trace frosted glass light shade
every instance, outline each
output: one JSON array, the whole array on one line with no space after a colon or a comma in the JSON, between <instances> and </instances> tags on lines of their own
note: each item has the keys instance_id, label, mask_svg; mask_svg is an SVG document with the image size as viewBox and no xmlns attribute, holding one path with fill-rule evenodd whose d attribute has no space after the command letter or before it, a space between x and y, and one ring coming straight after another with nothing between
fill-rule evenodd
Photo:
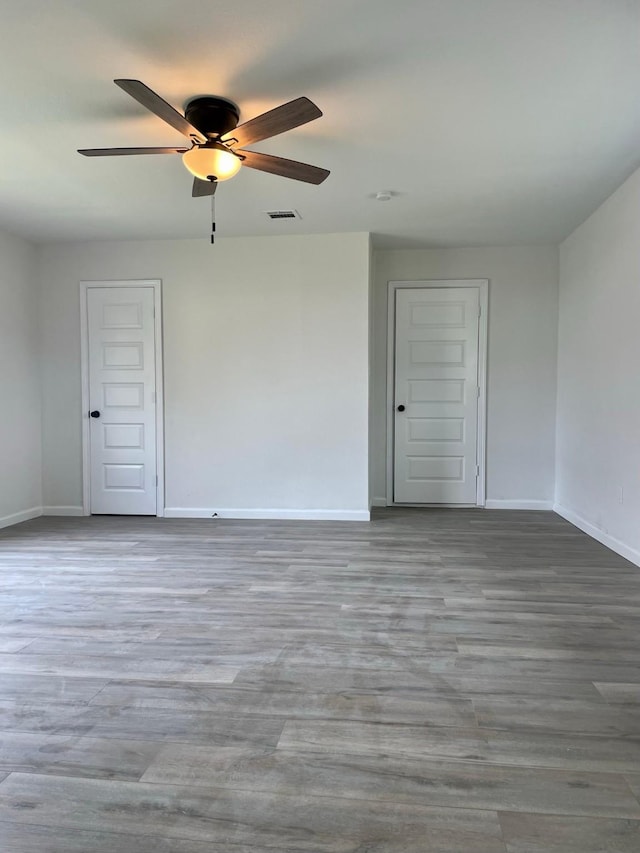
<instances>
[{"instance_id":1,"label":"frosted glass light shade","mask_svg":"<svg viewBox=\"0 0 640 853\"><path fill-rule=\"evenodd\" d=\"M205 181L214 178L218 181L223 181L235 176L241 167L241 160L224 145L216 142L210 142L203 145L197 145L182 155L183 162L187 169L197 178Z\"/></svg>"}]
</instances>

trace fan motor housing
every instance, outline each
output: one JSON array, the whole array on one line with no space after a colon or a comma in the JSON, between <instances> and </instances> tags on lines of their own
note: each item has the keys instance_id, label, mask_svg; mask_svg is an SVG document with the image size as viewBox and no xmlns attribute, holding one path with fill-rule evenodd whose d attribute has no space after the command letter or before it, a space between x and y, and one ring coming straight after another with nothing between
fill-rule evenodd
<instances>
[{"instance_id":1,"label":"fan motor housing","mask_svg":"<svg viewBox=\"0 0 640 853\"><path fill-rule=\"evenodd\" d=\"M185 107L185 118L195 127L208 137L219 137L233 130L238 125L239 117L239 109L234 103L224 98L213 96L206 96L196 98L188 102Z\"/></svg>"}]
</instances>

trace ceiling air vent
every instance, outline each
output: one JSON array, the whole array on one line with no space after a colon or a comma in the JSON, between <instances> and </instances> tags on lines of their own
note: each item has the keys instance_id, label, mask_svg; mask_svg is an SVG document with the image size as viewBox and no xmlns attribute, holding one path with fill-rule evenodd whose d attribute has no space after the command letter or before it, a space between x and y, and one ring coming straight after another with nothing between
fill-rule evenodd
<instances>
[{"instance_id":1,"label":"ceiling air vent","mask_svg":"<svg viewBox=\"0 0 640 853\"><path fill-rule=\"evenodd\" d=\"M267 217L272 220L302 219L300 215L296 210L273 210L265 212Z\"/></svg>"}]
</instances>

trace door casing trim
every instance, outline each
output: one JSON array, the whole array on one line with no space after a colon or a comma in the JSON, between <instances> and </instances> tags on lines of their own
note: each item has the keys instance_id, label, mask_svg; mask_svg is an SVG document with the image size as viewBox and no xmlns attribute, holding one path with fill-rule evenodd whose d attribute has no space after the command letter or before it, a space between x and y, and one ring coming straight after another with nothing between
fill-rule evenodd
<instances>
[{"instance_id":1,"label":"door casing trim","mask_svg":"<svg viewBox=\"0 0 640 853\"><path fill-rule=\"evenodd\" d=\"M387 407L386 430L386 506L409 506L394 501L394 425L395 397L395 350L396 292L401 289L436 288L473 288L478 290L480 309L478 347L478 384L479 388L477 430L477 461L479 472L476 483L476 507L484 507L486 500L486 422L487 412L486 397L487 375L488 307L489 279L449 279L445 280L408 280L389 281L387 293L387 352L386 403Z\"/></svg>"},{"instance_id":2,"label":"door casing trim","mask_svg":"<svg viewBox=\"0 0 640 853\"><path fill-rule=\"evenodd\" d=\"M156 494L156 517L164 517L165 497L164 468L164 404L163 381L162 296L162 283L160 279L145 280L116 280L80 281L81 388L82 406L82 480L83 500L82 513L85 517L91 514L90 485L90 442L89 419L89 360L88 305L87 296L90 288L105 288L150 287L154 289L155 333L156 425L156 471L157 475Z\"/></svg>"}]
</instances>

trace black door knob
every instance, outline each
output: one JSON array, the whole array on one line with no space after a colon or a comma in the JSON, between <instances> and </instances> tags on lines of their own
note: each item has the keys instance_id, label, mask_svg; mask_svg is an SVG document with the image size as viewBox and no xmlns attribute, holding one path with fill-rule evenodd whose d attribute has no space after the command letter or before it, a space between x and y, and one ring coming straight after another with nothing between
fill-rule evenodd
<instances>
[{"instance_id":1,"label":"black door knob","mask_svg":"<svg viewBox=\"0 0 640 853\"><path fill-rule=\"evenodd\" d=\"M100 413L98 410L94 410L90 412L90 417L94 418L98 418L100 417Z\"/></svg>"},{"instance_id":2,"label":"black door knob","mask_svg":"<svg viewBox=\"0 0 640 853\"><path fill-rule=\"evenodd\" d=\"M405 405L401 404L397 406L397 411L401 412L405 411Z\"/></svg>"}]
</instances>

